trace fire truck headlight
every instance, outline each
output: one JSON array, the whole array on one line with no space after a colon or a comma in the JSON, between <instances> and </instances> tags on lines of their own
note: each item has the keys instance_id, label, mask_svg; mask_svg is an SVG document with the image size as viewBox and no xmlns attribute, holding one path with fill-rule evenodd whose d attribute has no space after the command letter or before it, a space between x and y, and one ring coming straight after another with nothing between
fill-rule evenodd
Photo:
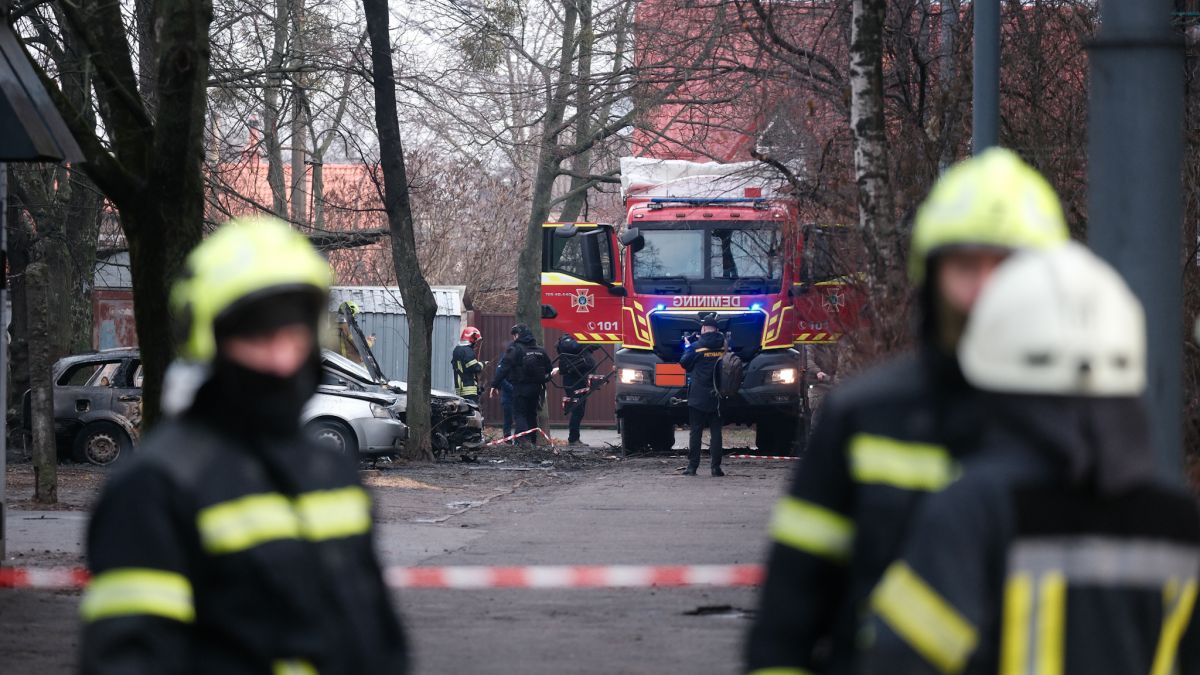
<instances>
[{"instance_id":1,"label":"fire truck headlight","mask_svg":"<svg viewBox=\"0 0 1200 675\"><path fill-rule=\"evenodd\" d=\"M623 384L638 384L646 382L646 372L642 370L627 368L622 368L620 371L620 382Z\"/></svg>"},{"instance_id":2,"label":"fire truck headlight","mask_svg":"<svg viewBox=\"0 0 1200 675\"><path fill-rule=\"evenodd\" d=\"M796 369L792 368L784 368L771 371L770 378L770 382L773 384L794 384L796 381Z\"/></svg>"}]
</instances>

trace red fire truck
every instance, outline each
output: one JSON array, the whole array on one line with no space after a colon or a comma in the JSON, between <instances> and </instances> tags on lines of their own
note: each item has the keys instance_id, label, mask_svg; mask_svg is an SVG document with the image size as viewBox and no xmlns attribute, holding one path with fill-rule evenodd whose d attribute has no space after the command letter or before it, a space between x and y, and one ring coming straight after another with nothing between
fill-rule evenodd
<instances>
[{"instance_id":1,"label":"red fire truck","mask_svg":"<svg viewBox=\"0 0 1200 675\"><path fill-rule=\"evenodd\" d=\"M797 205L782 182L757 162L725 164L624 157L621 164L626 220L620 227L598 223L547 223L543 229L542 324L573 334L580 342L620 344L615 356L617 414L625 448L668 450L674 442L674 427L686 424L686 376L678 362L687 336L699 330L701 318L714 312L731 348L747 363L742 390L721 407L726 424L755 425L758 451L774 454L798 452L806 435L808 412L804 390L804 345L833 342L856 322L859 302L838 265L832 240L840 228L800 224Z\"/></svg>"}]
</instances>

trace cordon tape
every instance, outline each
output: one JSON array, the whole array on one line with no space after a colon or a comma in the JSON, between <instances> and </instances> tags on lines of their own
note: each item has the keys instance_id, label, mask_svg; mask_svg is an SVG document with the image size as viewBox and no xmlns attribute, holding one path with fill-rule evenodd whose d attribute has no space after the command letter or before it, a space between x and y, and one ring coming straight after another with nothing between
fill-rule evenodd
<instances>
[{"instance_id":1,"label":"cordon tape","mask_svg":"<svg viewBox=\"0 0 1200 675\"><path fill-rule=\"evenodd\" d=\"M776 456L758 455L736 454L734 455L727 455L726 458L735 459L749 459L772 460L783 460L792 461L799 460L801 457L789 456Z\"/></svg>"},{"instance_id":2,"label":"cordon tape","mask_svg":"<svg viewBox=\"0 0 1200 675\"><path fill-rule=\"evenodd\" d=\"M759 585L763 578L763 567L755 564L729 565L679 565L671 566L625 565L596 566L584 565L491 567L485 566L391 567L385 570L386 583L393 589L577 589L675 587L746 587ZM57 568L3 567L0 571L0 588L60 590L83 588L90 576L84 568Z\"/></svg>"},{"instance_id":3,"label":"cordon tape","mask_svg":"<svg viewBox=\"0 0 1200 675\"><path fill-rule=\"evenodd\" d=\"M540 428L534 428L529 430L519 433L487 443L484 447L498 445L536 432L540 434L546 439L548 443L553 443L551 437L544 431Z\"/></svg>"}]
</instances>

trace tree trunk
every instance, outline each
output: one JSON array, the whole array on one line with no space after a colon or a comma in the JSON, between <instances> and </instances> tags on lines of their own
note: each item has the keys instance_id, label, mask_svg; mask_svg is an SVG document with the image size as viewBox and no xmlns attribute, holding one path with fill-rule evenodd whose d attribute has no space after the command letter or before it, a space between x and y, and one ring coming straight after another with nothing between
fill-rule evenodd
<instances>
[{"instance_id":1,"label":"tree trunk","mask_svg":"<svg viewBox=\"0 0 1200 675\"><path fill-rule=\"evenodd\" d=\"M577 5L580 18L578 68L575 78L576 82L575 129L575 142L580 143L590 135L593 103L590 82L594 41L593 17L591 0L578 0ZM559 220L570 222L578 220L586 205L587 191L584 187L589 181L586 177L591 171L592 152L590 148L572 157L571 164L573 175L571 179L569 190L570 197L564 202Z\"/></svg>"},{"instance_id":2,"label":"tree trunk","mask_svg":"<svg viewBox=\"0 0 1200 675\"><path fill-rule=\"evenodd\" d=\"M889 273L898 263L894 248L895 233L892 214L893 209L889 178L883 95L883 33L886 5L885 0L854 0L850 54L851 113L850 119L854 150L854 170L858 190L859 224L871 250L871 272L876 283L887 283Z\"/></svg>"},{"instance_id":3,"label":"tree trunk","mask_svg":"<svg viewBox=\"0 0 1200 675\"><path fill-rule=\"evenodd\" d=\"M288 12L289 0L275 0L275 13L272 24L273 38L272 56L268 64L267 84L264 93L264 110L263 137L268 163L268 182L272 192L272 208L275 215L285 219L288 215L286 187L283 172L282 145L280 139L281 99L283 80L281 73L284 64L287 38L289 31Z\"/></svg>"},{"instance_id":4,"label":"tree trunk","mask_svg":"<svg viewBox=\"0 0 1200 675\"><path fill-rule=\"evenodd\" d=\"M370 43L376 123L378 132L383 180L383 199L391 233L393 259L397 278L408 321L409 337L407 421L410 432L405 454L411 459L431 460L431 403L432 329L437 307L432 291L422 274L417 254L413 218L399 126L391 48L387 0L362 0Z\"/></svg>"},{"instance_id":5,"label":"tree trunk","mask_svg":"<svg viewBox=\"0 0 1200 675\"><path fill-rule=\"evenodd\" d=\"M293 78L291 116L291 153L290 218L293 223L299 226L308 224L307 212L308 200L305 188L306 170L306 126L304 117L306 110L306 78L304 72L295 72ZM293 0L291 11L293 57L290 61L295 65L300 65L301 60L307 56L304 47L304 0Z\"/></svg>"},{"instance_id":6,"label":"tree trunk","mask_svg":"<svg viewBox=\"0 0 1200 675\"><path fill-rule=\"evenodd\" d=\"M34 501L43 504L57 503L57 456L54 426L51 343L49 332L49 316L47 287L48 269L44 262L30 264L26 270L26 288L30 324L29 355L30 377L32 389L31 413L32 425L32 456L35 479L35 490Z\"/></svg>"}]
</instances>

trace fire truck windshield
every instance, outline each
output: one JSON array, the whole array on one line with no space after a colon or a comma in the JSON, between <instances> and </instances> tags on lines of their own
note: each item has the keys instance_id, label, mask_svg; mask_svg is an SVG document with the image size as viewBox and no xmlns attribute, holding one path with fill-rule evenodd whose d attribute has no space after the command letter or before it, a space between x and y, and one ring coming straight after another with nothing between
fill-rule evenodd
<instances>
[{"instance_id":1,"label":"fire truck windshield","mask_svg":"<svg viewBox=\"0 0 1200 675\"><path fill-rule=\"evenodd\" d=\"M701 227L689 222L687 228L646 229L644 224L640 229L645 241L644 247L632 256L633 277L638 291L644 293L679 293L712 292L738 294L774 293L779 291L783 274L783 261L780 233L775 223L723 222L704 223Z\"/></svg>"},{"instance_id":2,"label":"fire truck windshield","mask_svg":"<svg viewBox=\"0 0 1200 675\"><path fill-rule=\"evenodd\" d=\"M633 258L633 273L636 280L678 280L682 281L700 279L705 277L703 248L705 244L705 234L703 230L643 230L645 245Z\"/></svg>"}]
</instances>

